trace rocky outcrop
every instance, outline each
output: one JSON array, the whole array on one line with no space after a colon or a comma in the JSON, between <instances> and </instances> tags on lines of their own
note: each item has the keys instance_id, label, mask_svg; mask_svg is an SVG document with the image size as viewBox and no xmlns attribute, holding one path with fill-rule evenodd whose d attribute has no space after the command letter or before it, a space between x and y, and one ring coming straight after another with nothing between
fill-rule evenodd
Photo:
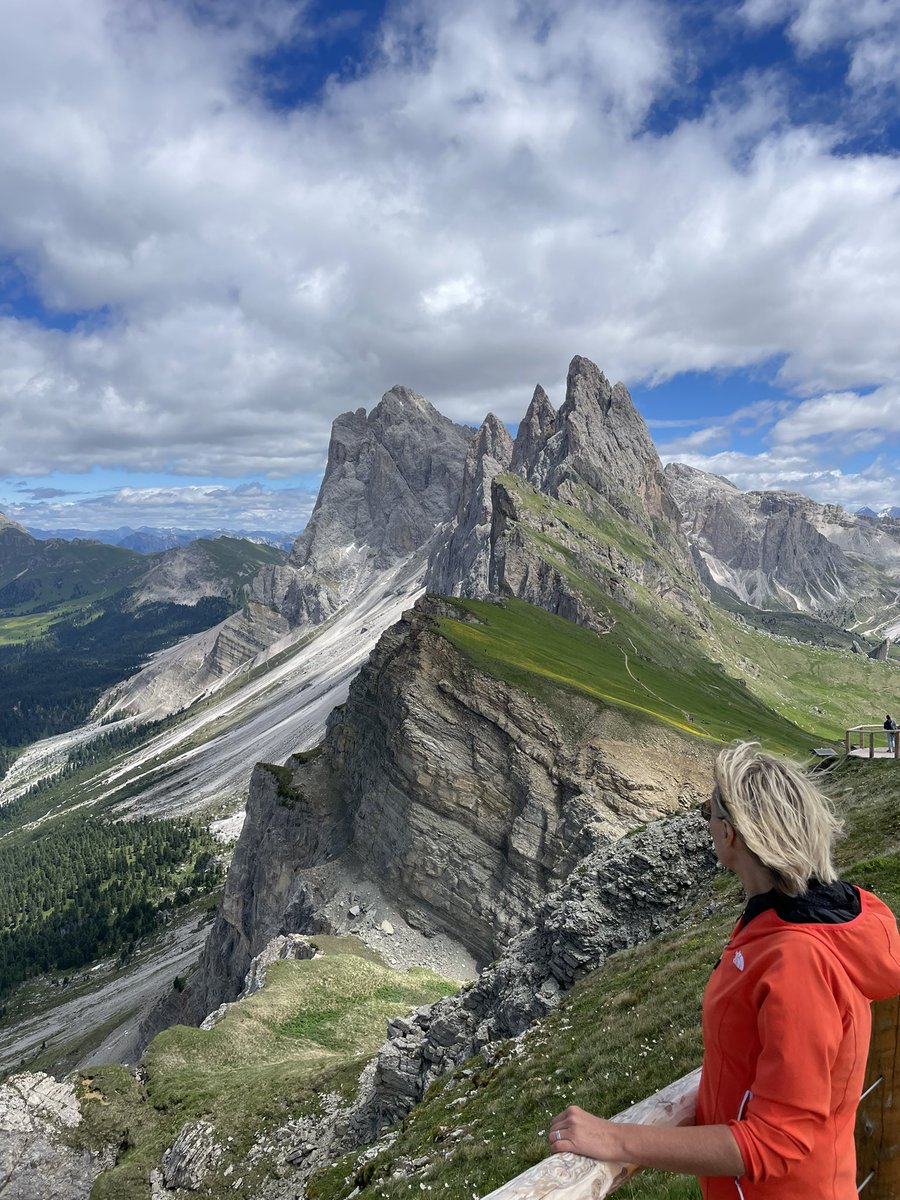
<instances>
[{"instance_id":1,"label":"rocky outcrop","mask_svg":"<svg viewBox=\"0 0 900 1200\"><path fill-rule=\"evenodd\" d=\"M236 995L251 960L273 936L291 931L322 932L335 928L328 913L335 863L348 862L348 872L376 880L381 891L428 929L457 937L480 962L488 961L531 922L536 907L591 850L614 842L637 824L672 811L707 783L708 751L671 731L646 732L637 751L627 721L614 712L569 699L566 717L513 686L478 670L439 630L442 617L462 618L461 610L429 596L383 636L369 662L352 685L346 707L333 716L325 742L316 755L295 757L283 768L259 766L253 776L246 820L196 985L187 989L194 1020Z\"/></svg>"},{"instance_id":2,"label":"rocky outcrop","mask_svg":"<svg viewBox=\"0 0 900 1200\"><path fill-rule=\"evenodd\" d=\"M164 1188L173 1189L198 1190L209 1172L217 1165L225 1149L216 1139L215 1127L209 1121L199 1120L187 1123L182 1127L175 1142L165 1153L162 1160L161 1181Z\"/></svg>"},{"instance_id":3,"label":"rocky outcrop","mask_svg":"<svg viewBox=\"0 0 900 1200\"><path fill-rule=\"evenodd\" d=\"M100 1151L80 1147L75 1134L83 1119L72 1083L58 1081L43 1073L14 1075L0 1086L0 1195L8 1200L88 1200L96 1178L115 1161L116 1151L113 1146Z\"/></svg>"},{"instance_id":4,"label":"rocky outcrop","mask_svg":"<svg viewBox=\"0 0 900 1200\"><path fill-rule=\"evenodd\" d=\"M465 460L474 431L454 424L413 391L400 386L392 388L368 415L364 408L342 414L334 421L325 474L309 524L294 544L288 563L264 566L252 580L244 607L209 634L185 642L119 688L105 703L135 713L175 711L193 698L217 688L293 632L319 626L396 570L415 585L416 594L435 531L457 513Z\"/></svg>"},{"instance_id":5,"label":"rocky outcrop","mask_svg":"<svg viewBox=\"0 0 900 1200\"><path fill-rule=\"evenodd\" d=\"M705 621L698 599L702 589L679 525L679 515L648 432L623 385L612 385L590 360L576 356L570 364L565 401L557 414L543 389L538 385L511 449L504 428L490 416L469 451L462 499L453 523L440 538L430 560L426 583L430 591L478 598L494 594L513 595L599 631L607 627L608 619L596 596L608 595L629 606L636 602L634 584L640 585L642 603L649 594L688 614L696 625Z\"/></svg>"},{"instance_id":6,"label":"rocky outcrop","mask_svg":"<svg viewBox=\"0 0 900 1200\"><path fill-rule=\"evenodd\" d=\"M520 471L537 490L561 499L570 499L577 484L584 484L604 498L620 516L653 534L663 528L670 537L677 528L678 512L665 479L660 460L644 423L623 384L610 385L604 374L590 360L576 355L568 370L566 397L550 434L546 397L536 397L520 433L513 457Z\"/></svg>"},{"instance_id":7,"label":"rocky outcrop","mask_svg":"<svg viewBox=\"0 0 900 1200\"><path fill-rule=\"evenodd\" d=\"M713 581L753 607L806 612L840 626L856 623L876 628L897 617L896 600L900 577L900 522L870 520L849 514L837 506L820 504L803 495L782 491L740 492L729 480L671 462L664 471L683 516L682 529Z\"/></svg>"},{"instance_id":8,"label":"rocky outcrop","mask_svg":"<svg viewBox=\"0 0 900 1200\"><path fill-rule=\"evenodd\" d=\"M891 639L884 639L874 648L869 652L868 657L876 661L885 662L890 658Z\"/></svg>"},{"instance_id":9,"label":"rocky outcrop","mask_svg":"<svg viewBox=\"0 0 900 1200\"><path fill-rule=\"evenodd\" d=\"M428 588L439 594L475 597L487 595L490 590L491 532L493 508L492 485L496 475L509 470L513 452L512 440L504 425L490 413L469 448L464 468L462 490L454 524L435 549L428 570Z\"/></svg>"},{"instance_id":10,"label":"rocky outcrop","mask_svg":"<svg viewBox=\"0 0 900 1200\"><path fill-rule=\"evenodd\" d=\"M650 824L645 830L589 854L569 877L538 906L535 925L512 940L499 959L484 970L476 981L455 995L390 1022L387 1041L381 1049L360 1100L343 1123L342 1135L349 1145L370 1141L381 1129L398 1121L420 1100L433 1080L498 1040L516 1036L557 1006L563 994L580 978L601 966L609 954L677 927L685 905L696 903L707 891L716 869L706 827L694 812Z\"/></svg>"}]
</instances>

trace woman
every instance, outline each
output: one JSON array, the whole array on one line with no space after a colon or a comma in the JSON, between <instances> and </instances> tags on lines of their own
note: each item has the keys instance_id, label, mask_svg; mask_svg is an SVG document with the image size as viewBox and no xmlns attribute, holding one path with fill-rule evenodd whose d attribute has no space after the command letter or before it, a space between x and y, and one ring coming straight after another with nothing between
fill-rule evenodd
<instances>
[{"instance_id":1,"label":"woman","mask_svg":"<svg viewBox=\"0 0 900 1200\"><path fill-rule=\"evenodd\" d=\"M756 743L744 743L720 752L715 767L715 789L702 807L720 864L738 875L748 899L745 910L712 973L703 1000L704 1056L695 1126L666 1128L607 1122L573 1106L554 1118L549 1135L552 1150L697 1175L706 1200L856 1200L854 1120L863 1081L871 1030L870 1002L900 993L900 938L893 913L875 896L838 880L832 861L832 842L840 827L828 802L797 767L762 753Z\"/></svg>"}]
</instances>

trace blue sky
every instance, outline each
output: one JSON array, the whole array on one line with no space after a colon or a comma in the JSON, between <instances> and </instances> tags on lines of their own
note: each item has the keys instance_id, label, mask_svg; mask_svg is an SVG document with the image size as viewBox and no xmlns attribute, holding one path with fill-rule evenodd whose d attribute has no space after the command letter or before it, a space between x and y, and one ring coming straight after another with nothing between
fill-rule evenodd
<instances>
[{"instance_id":1,"label":"blue sky","mask_svg":"<svg viewBox=\"0 0 900 1200\"><path fill-rule=\"evenodd\" d=\"M582 353L629 386L662 454L729 477L742 487L787 487L851 508L900 504L900 106L900 0L750 0L664 4L653 0L401 0L388 4L279 0L10 0L0 14L0 510L40 528L167 524L195 527L301 529L313 502L335 414L375 403L389 386L405 382L457 420L477 424L489 409L514 427L538 381L560 403L568 359Z\"/></svg>"}]
</instances>

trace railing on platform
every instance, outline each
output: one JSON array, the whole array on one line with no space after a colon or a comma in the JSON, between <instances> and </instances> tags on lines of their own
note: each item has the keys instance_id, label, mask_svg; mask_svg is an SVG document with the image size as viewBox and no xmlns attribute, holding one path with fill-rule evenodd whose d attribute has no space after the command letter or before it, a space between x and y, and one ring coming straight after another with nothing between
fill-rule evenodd
<instances>
[{"instance_id":1,"label":"railing on platform","mask_svg":"<svg viewBox=\"0 0 900 1200\"><path fill-rule=\"evenodd\" d=\"M887 754L896 759L900 759L900 730L893 732L893 748L891 748L891 731L887 730L881 725L860 725L846 729L844 741L846 753L851 756L854 752L858 758L866 749L866 738L868 742L868 758L876 758L876 750L875 741L876 737L884 739Z\"/></svg>"},{"instance_id":2,"label":"railing on platform","mask_svg":"<svg viewBox=\"0 0 900 1200\"><path fill-rule=\"evenodd\" d=\"M483 1200L537 1200L552 1196L557 1200L602 1200L622 1185L640 1168L633 1164L603 1162L571 1153L552 1155L492 1192ZM700 1073L697 1069L612 1118L617 1121L651 1125L680 1126L694 1124Z\"/></svg>"},{"instance_id":3,"label":"railing on platform","mask_svg":"<svg viewBox=\"0 0 900 1200\"><path fill-rule=\"evenodd\" d=\"M900 1195L900 1001L900 996L873 1005L872 1039L863 1089L857 1114L856 1135L858 1194L864 1194L864 1200L896 1200ZM633 1164L603 1162L570 1153L552 1155L493 1191L483 1200L604 1200L641 1168ZM700 1072L699 1068L612 1118L616 1121L675 1127L694 1123Z\"/></svg>"}]
</instances>

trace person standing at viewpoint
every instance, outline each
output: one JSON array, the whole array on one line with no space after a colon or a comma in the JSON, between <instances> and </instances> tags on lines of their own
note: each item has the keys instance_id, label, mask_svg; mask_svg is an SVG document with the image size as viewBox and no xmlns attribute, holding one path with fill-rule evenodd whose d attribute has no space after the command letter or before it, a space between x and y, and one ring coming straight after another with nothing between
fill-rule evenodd
<instances>
[{"instance_id":1,"label":"person standing at viewpoint","mask_svg":"<svg viewBox=\"0 0 900 1200\"><path fill-rule=\"evenodd\" d=\"M893 754L895 747L895 732L898 727L888 712L883 726L888 732L888 751Z\"/></svg>"},{"instance_id":2,"label":"person standing at viewpoint","mask_svg":"<svg viewBox=\"0 0 900 1200\"><path fill-rule=\"evenodd\" d=\"M871 1029L870 1002L900 993L900 939L894 914L877 896L838 880L832 861L832 843L840 827L828 801L798 767L761 752L756 743L742 743L721 752L715 766L715 788L702 807L719 862L739 877L748 900L745 909L712 973L703 998L704 1054L695 1126L666 1128L604 1121L572 1105L554 1119L549 1134L551 1150L697 1175L705 1200L856 1200L854 1121L865 1072Z\"/></svg>"}]
</instances>

